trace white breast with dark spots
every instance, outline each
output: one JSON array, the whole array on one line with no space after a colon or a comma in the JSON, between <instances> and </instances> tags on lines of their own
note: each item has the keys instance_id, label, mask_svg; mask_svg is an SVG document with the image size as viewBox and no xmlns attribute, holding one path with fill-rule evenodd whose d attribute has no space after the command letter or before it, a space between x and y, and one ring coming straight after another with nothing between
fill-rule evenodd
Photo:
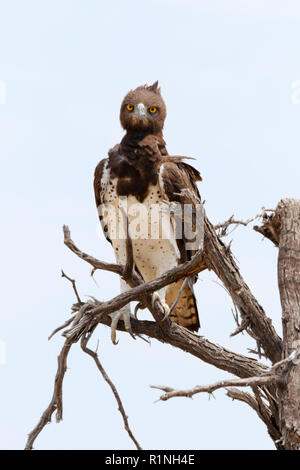
<instances>
[{"instance_id":1,"label":"white breast with dark spots","mask_svg":"<svg viewBox=\"0 0 300 470\"><path fill-rule=\"evenodd\" d=\"M124 228L126 221L125 213L127 213L129 233L132 241L134 262L146 282L160 275L166 271L178 265L178 261L180 257L175 238L172 222L170 224L170 215L168 209L169 204L161 190L159 184L150 186L147 195L142 203L137 200L135 196L130 195L125 198L119 198L116 191L117 185L117 178L111 179L109 169L105 167L101 184L102 198L107 209L103 211L103 222L107 226L109 238L111 239L117 262L123 264L126 262L126 238Z\"/></svg>"}]
</instances>

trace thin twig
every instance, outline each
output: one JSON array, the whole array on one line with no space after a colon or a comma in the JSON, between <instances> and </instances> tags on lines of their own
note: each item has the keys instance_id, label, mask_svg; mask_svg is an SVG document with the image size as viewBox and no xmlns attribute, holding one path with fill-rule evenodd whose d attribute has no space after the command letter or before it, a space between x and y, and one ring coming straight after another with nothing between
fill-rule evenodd
<instances>
[{"instance_id":1,"label":"thin twig","mask_svg":"<svg viewBox=\"0 0 300 470\"><path fill-rule=\"evenodd\" d=\"M262 357L267 358L267 356L263 353L260 351L258 351L254 349L249 348L247 349L249 353L256 355L260 356L258 357L260 358Z\"/></svg>"},{"instance_id":2,"label":"thin twig","mask_svg":"<svg viewBox=\"0 0 300 470\"><path fill-rule=\"evenodd\" d=\"M156 386L152 385L151 388L155 388L163 391L166 393L160 397L160 400L165 401L174 397L186 397L191 398L193 395L204 392L211 393L219 388L252 386L250 387L264 386L272 383L283 382L287 367L291 366L297 362L297 358L300 357L300 348L298 351L294 351L290 356L278 362L268 369L260 376L254 376L246 378L224 380L208 386L196 386L190 389L182 390L177 390L167 386ZM278 369L282 368L284 366L280 374L276 373Z\"/></svg>"},{"instance_id":3,"label":"thin twig","mask_svg":"<svg viewBox=\"0 0 300 470\"><path fill-rule=\"evenodd\" d=\"M58 363L56 377L55 375L54 388L52 398L48 406L41 416L41 417L38 423L28 436L28 439L26 445L25 450L32 450L34 441L38 436L46 425L51 421L52 414L56 411L56 421L58 422L62 420L63 412L62 387L64 376L67 369L67 359L72 343L71 339L67 339L58 357Z\"/></svg>"},{"instance_id":4,"label":"thin twig","mask_svg":"<svg viewBox=\"0 0 300 470\"><path fill-rule=\"evenodd\" d=\"M234 332L230 334L230 337L233 337L247 329L249 327L249 323L248 319L243 318L242 323L238 326Z\"/></svg>"},{"instance_id":5,"label":"thin twig","mask_svg":"<svg viewBox=\"0 0 300 470\"><path fill-rule=\"evenodd\" d=\"M270 419L266 419L266 414L262 414L258 403L256 399L250 393L241 391L241 390L233 387L226 389L227 395L229 397L233 400L237 400L245 403L253 409L257 414L259 418L263 420L267 427L269 433L271 437L274 441L278 449L282 448L276 444L276 440L278 440L280 436L280 432L274 420L270 415Z\"/></svg>"},{"instance_id":6,"label":"thin twig","mask_svg":"<svg viewBox=\"0 0 300 470\"><path fill-rule=\"evenodd\" d=\"M78 248L75 244L71 238L69 227L63 224L64 240L64 244L74 253L79 257L85 261L90 264L96 269L105 270L113 272L122 275L124 269L120 265L113 263L108 263L100 261L92 256L85 253Z\"/></svg>"},{"instance_id":7,"label":"thin twig","mask_svg":"<svg viewBox=\"0 0 300 470\"><path fill-rule=\"evenodd\" d=\"M235 386L243 387L247 386L260 385L265 385L277 382L281 380L281 376L275 375L267 375L263 376L259 376L240 379L234 379L224 380L211 385L205 386L195 386L194 388L183 390L179 390L173 389L169 387L163 386L158 386L152 385L149 387L165 391L164 395L161 395L159 399L162 401L166 401L171 398L178 397L186 397L190 398L194 395L200 393L208 393L210 394L216 390L221 388L225 388Z\"/></svg>"},{"instance_id":8,"label":"thin twig","mask_svg":"<svg viewBox=\"0 0 300 470\"><path fill-rule=\"evenodd\" d=\"M129 426L128 419L125 411L119 394L115 386L109 377L101 363L98 356L96 351L93 351L86 346L93 332L93 330L86 335L81 337L81 347L83 351L87 354L92 357L95 362L98 369L102 375L104 379L110 387L113 393L118 405L118 409L123 419L124 426L129 436L132 440L138 450L143 450L134 436Z\"/></svg>"},{"instance_id":9,"label":"thin twig","mask_svg":"<svg viewBox=\"0 0 300 470\"><path fill-rule=\"evenodd\" d=\"M81 304L82 302L78 293L76 286L76 281L65 274L63 270L61 270L62 276L63 277L64 277L70 281L72 283L73 289L75 293L78 303Z\"/></svg>"},{"instance_id":10,"label":"thin twig","mask_svg":"<svg viewBox=\"0 0 300 470\"><path fill-rule=\"evenodd\" d=\"M55 329L54 330L50 335L48 338L49 341L55 334L63 329L64 329L68 326L74 321L74 317L71 317L71 318L67 320L64 324L60 326Z\"/></svg>"},{"instance_id":11,"label":"thin twig","mask_svg":"<svg viewBox=\"0 0 300 470\"><path fill-rule=\"evenodd\" d=\"M238 220L234 219L234 214L225 221L214 226L215 230L219 230L218 236L223 237L228 235L237 227L234 227L232 231L228 233L227 232L228 227L232 225L238 226L239 225L247 226L250 223L259 218L263 218L267 211L271 211L274 212L274 210L272 209L268 209L262 208L262 212L244 221L242 220Z\"/></svg>"}]
</instances>

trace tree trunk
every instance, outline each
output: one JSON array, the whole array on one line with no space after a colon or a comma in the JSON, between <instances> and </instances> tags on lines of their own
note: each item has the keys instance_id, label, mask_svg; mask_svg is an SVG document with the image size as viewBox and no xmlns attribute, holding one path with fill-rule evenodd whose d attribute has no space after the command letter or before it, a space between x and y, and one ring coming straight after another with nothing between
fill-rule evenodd
<instances>
[{"instance_id":1,"label":"tree trunk","mask_svg":"<svg viewBox=\"0 0 300 470\"><path fill-rule=\"evenodd\" d=\"M299 352L300 346L300 201L293 199L284 199L280 203L277 209L279 214L281 223L280 232L278 266L278 280L282 309L283 339L283 359L289 356L295 351ZM300 360L298 355L294 360L286 375L286 384L280 389L279 396L280 422L283 448L289 450L300 450Z\"/></svg>"}]
</instances>

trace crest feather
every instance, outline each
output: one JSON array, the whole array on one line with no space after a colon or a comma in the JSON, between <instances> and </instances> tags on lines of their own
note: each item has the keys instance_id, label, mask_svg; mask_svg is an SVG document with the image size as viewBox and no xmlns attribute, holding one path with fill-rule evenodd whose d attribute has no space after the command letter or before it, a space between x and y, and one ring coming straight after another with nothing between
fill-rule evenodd
<instances>
[{"instance_id":1,"label":"crest feather","mask_svg":"<svg viewBox=\"0 0 300 470\"><path fill-rule=\"evenodd\" d=\"M144 87L146 88L150 91L152 91L152 92L160 94L160 88L158 86L158 81L159 80L155 81L152 85Z\"/></svg>"}]
</instances>

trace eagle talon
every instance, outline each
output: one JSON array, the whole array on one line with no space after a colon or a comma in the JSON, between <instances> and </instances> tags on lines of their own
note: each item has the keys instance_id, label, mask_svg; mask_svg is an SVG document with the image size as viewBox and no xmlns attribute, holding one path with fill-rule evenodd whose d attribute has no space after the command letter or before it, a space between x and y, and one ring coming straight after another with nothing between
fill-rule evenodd
<instances>
[{"instance_id":1,"label":"eagle talon","mask_svg":"<svg viewBox=\"0 0 300 470\"><path fill-rule=\"evenodd\" d=\"M130 334L133 339L136 339L132 331L130 319L131 314L130 309L126 306L119 310L120 311L110 313L109 315L112 319L111 324L111 339L113 344L116 345L118 344L118 341L116 341L116 332L119 320L121 319L123 320L126 331Z\"/></svg>"},{"instance_id":2,"label":"eagle talon","mask_svg":"<svg viewBox=\"0 0 300 470\"><path fill-rule=\"evenodd\" d=\"M163 321L165 321L168 317L170 313L170 309L169 306L165 301L161 299L158 293L154 293L153 295L152 302L153 308L155 303L158 300L164 312L164 316Z\"/></svg>"}]
</instances>

